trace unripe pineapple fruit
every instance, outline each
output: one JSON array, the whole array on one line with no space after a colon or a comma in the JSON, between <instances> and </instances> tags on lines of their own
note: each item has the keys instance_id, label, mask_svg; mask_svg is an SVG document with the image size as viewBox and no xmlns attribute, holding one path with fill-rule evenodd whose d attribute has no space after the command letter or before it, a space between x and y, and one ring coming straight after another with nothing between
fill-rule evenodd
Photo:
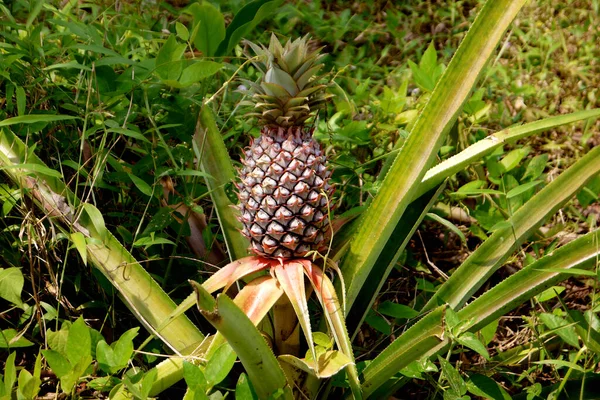
<instances>
[{"instance_id":1,"label":"unripe pineapple fruit","mask_svg":"<svg viewBox=\"0 0 600 400\"><path fill-rule=\"evenodd\" d=\"M255 112L249 114L258 118L262 136L252 141L242 160L243 167L240 172L241 182L237 187L244 235L249 238L252 250L259 255L271 258L290 258L303 257L311 250L321 250L326 246L330 231L328 203L333 190L329 182L330 173L320 146L312 137L314 128L305 125L305 121L311 117L328 96L324 93L325 85L319 82L320 58L319 51L310 51L308 47L308 37L300 38L282 45L273 34L268 48L249 43L256 55L254 64L262 74L260 82L245 82Z\"/></svg>"}]
</instances>

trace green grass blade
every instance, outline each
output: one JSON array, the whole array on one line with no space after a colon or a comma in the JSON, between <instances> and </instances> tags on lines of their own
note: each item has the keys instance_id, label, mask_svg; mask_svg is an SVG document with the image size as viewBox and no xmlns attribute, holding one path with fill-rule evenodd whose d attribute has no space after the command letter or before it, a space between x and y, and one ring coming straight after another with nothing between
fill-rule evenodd
<instances>
[{"instance_id":1,"label":"green grass blade","mask_svg":"<svg viewBox=\"0 0 600 400\"><path fill-rule=\"evenodd\" d=\"M555 128L564 125L588 119L594 119L600 117L600 109L593 109L574 113L547 118L515 127L511 127L495 133L472 145L458 154L444 161L427 171L423 179L416 192L416 197L420 196L433 188L454 174L465 169L465 167L491 153L499 147L513 143L523 138Z\"/></svg>"},{"instance_id":2,"label":"green grass blade","mask_svg":"<svg viewBox=\"0 0 600 400\"><path fill-rule=\"evenodd\" d=\"M554 213L592 178L600 172L600 147L596 147L589 152L538 193L515 213L510 220L510 224L495 231L483 244L478 247L438 290L426 305L423 310L431 310L441 302L448 304L454 309L462 307L474 292L478 290L512 253L522 243L543 223L545 219Z\"/></svg>"},{"instance_id":3,"label":"green grass blade","mask_svg":"<svg viewBox=\"0 0 600 400\"><path fill-rule=\"evenodd\" d=\"M464 326L465 331L476 332L494 320L516 308L536 295L566 279L572 275L560 272L574 269L589 269L597 266L600 253L600 230L596 230L565 245L550 255L544 257L511 276L478 298L458 313L460 320L469 322ZM368 365L363 372L363 391L367 394L371 394L401 369L424 356L431 356L445 348L449 343L448 337L444 335L443 306L433 310L399 337Z\"/></svg>"},{"instance_id":4,"label":"green grass blade","mask_svg":"<svg viewBox=\"0 0 600 400\"><path fill-rule=\"evenodd\" d=\"M342 265L348 288L348 306L352 305L408 205L413 198L418 186L437 155L437 151L442 143L491 55L511 22L526 0L489 0L483 7L455 54L415 124L408 139L385 178L377 195L366 213L362 223L344 258Z\"/></svg>"},{"instance_id":5,"label":"green grass blade","mask_svg":"<svg viewBox=\"0 0 600 400\"><path fill-rule=\"evenodd\" d=\"M285 399L292 399L292 393L286 381L285 375L273 353L263 337L254 324L235 303L224 294L218 295L216 302L212 297L201 285L193 282L194 288L199 297L198 304L201 312L207 319L226 339L240 359L256 391L259 398L269 398L277 393L281 393Z\"/></svg>"},{"instance_id":6,"label":"green grass blade","mask_svg":"<svg viewBox=\"0 0 600 400\"><path fill-rule=\"evenodd\" d=\"M80 232L87 240L87 259L106 276L118 291L124 302L146 328L162 340L175 352L187 354L203 341L204 337L194 324L183 314L169 320L169 316L174 312L176 305L147 272L104 226L103 218L96 208L89 204L80 202L61 179L28 169L8 168L3 171L32 198L41 210L61 223L69 233ZM0 168L23 164L40 166L41 170L49 169L36 155L30 154L25 144L9 130L3 128L0 132Z\"/></svg>"},{"instance_id":7,"label":"green grass blade","mask_svg":"<svg viewBox=\"0 0 600 400\"><path fill-rule=\"evenodd\" d=\"M212 110L205 104L200 111L194 140L199 152L199 165L202 171L210 175L206 180L223 234L230 258L234 260L247 256L248 241L241 233L241 224L237 219L237 211L232 207L232 203L229 199L226 192L226 186L232 184L236 178L232 163L213 116Z\"/></svg>"}]
</instances>

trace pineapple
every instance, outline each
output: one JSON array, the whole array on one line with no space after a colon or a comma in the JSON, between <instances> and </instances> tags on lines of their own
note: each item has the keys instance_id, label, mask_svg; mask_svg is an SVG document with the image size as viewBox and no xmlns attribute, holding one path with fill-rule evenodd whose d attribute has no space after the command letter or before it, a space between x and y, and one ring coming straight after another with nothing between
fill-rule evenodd
<instances>
[{"instance_id":1,"label":"pineapple","mask_svg":"<svg viewBox=\"0 0 600 400\"><path fill-rule=\"evenodd\" d=\"M324 93L325 85L321 83L318 73L322 66L319 50L310 51L308 36L291 41L282 46L273 34L268 48L249 43L258 59L254 64L262 73L261 80L257 83L245 81L255 111L249 115L256 117L261 128L261 136L250 143L242 160L243 166L240 172L241 184L237 185L243 233L251 242L251 250L258 255L269 258L287 259L304 257L309 251L325 249L330 233L330 226L328 216L328 204L333 188L329 181L331 173L326 164L326 159L319 144L311 137L315 128L306 124L329 96Z\"/></svg>"}]
</instances>

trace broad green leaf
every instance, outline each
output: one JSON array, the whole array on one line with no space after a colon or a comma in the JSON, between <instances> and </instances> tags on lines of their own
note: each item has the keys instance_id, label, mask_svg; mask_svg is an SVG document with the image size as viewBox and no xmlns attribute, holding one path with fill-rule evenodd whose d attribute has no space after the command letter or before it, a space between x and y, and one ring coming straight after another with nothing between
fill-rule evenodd
<instances>
[{"instance_id":1,"label":"broad green leaf","mask_svg":"<svg viewBox=\"0 0 600 400\"><path fill-rule=\"evenodd\" d=\"M179 79L179 83L183 86L188 86L201 80L210 77L223 68L224 64L211 61L199 61L187 67L183 70Z\"/></svg>"},{"instance_id":2,"label":"broad green leaf","mask_svg":"<svg viewBox=\"0 0 600 400\"><path fill-rule=\"evenodd\" d=\"M544 181L538 180L530 182L518 186L512 189L507 193L506 194L506 198L509 199L513 198L521 194L526 192L542 183Z\"/></svg>"},{"instance_id":3,"label":"broad green leaf","mask_svg":"<svg viewBox=\"0 0 600 400\"><path fill-rule=\"evenodd\" d=\"M535 297L538 302L544 302L554 298L564 291L566 288L562 286L554 286L545 290L541 293ZM564 271L557 269L557 272L561 273L564 272L568 272L568 270ZM545 271L548 272L552 272L550 271Z\"/></svg>"},{"instance_id":4,"label":"broad green leaf","mask_svg":"<svg viewBox=\"0 0 600 400\"><path fill-rule=\"evenodd\" d=\"M73 232L75 233L71 233L70 237L76 250L77 250L81 257L83 262L84 262L84 265L87 265L87 247L86 240L84 236L81 232Z\"/></svg>"},{"instance_id":5,"label":"broad green leaf","mask_svg":"<svg viewBox=\"0 0 600 400\"><path fill-rule=\"evenodd\" d=\"M540 154L542 155L537 155L531 159L527 165L526 170L521 180L532 179L537 179L541 176L547 165L549 156L548 154Z\"/></svg>"},{"instance_id":6,"label":"broad green leaf","mask_svg":"<svg viewBox=\"0 0 600 400\"><path fill-rule=\"evenodd\" d=\"M12 352L7 358L4 364L4 372L3 376L4 384L4 392L9 398L13 397L11 395L13 386L17 378L15 365L16 353Z\"/></svg>"},{"instance_id":7,"label":"broad green leaf","mask_svg":"<svg viewBox=\"0 0 600 400\"><path fill-rule=\"evenodd\" d=\"M566 343L576 348L580 348L578 336L574 327L568 323L565 319L556 315L549 313L540 313L539 316L540 320L551 330L561 337Z\"/></svg>"},{"instance_id":8,"label":"broad green leaf","mask_svg":"<svg viewBox=\"0 0 600 400\"><path fill-rule=\"evenodd\" d=\"M282 2L281 0L256 0L246 3L237 13L227 28L224 40L221 41L215 55L220 56L224 56L229 55L238 42L260 23L263 20L275 12Z\"/></svg>"},{"instance_id":9,"label":"broad green leaf","mask_svg":"<svg viewBox=\"0 0 600 400\"><path fill-rule=\"evenodd\" d=\"M21 335L13 328L0 331L0 349L20 348L32 346L34 343L30 341Z\"/></svg>"},{"instance_id":10,"label":"broad green leaf","mask_svg":"<svg viewBox=\"0 0 600 400\"><path fill-rule=\"evenodd\" d=\"M473 374L467 382L467 390L471 393L484 399L497 400L510 400L511 398L509 394L494 380L484 375L478 374Z\"/></svg>"},{"instance_id":11,"label":"broad green leaf","mask_svg":"<svg viewBox=\"0 0 600 400\"><path fill-rule=\"evenodd\" d=\"M100 369L109 374L112 374L118 371L118 368L114 368L118 365L113 348L109 345L103 340L97 343L96 351L96 355L98 363Z\"/></svg>"},{"instance_id":12,"label":"broad green leaf","mask_svg":"<svg viewBox=\"0 0 600 400\"><path fill-rule=\"evenodd\" d=\"M152 196L153 192L153 190L151 186L142 179L133 174L129 173L128 174L128 175L131 180L134 184L141 192L147 196Z\"/></svg>"},{"instance_id":13,"label":"broad green leaf","mask_svg":"<svg viewBox=\"0 0 600 400\"><path fill-rule=\"evenodd\" d=\"M20 268L14 267L10 267L12 268L0 269L0 297L13 304L19 307L23 307L23 303L21 299L21 294L24 284L24 278Z\"/></svg>"},{"instance_id":14,"label":"broad green leaf","mask_svg":"<svg viewBox=\"0 0 600 400\"><path fill-rule=\"evenodd\" d=\"M207 2L200 3L195 3L190 6L188 10L194 16L194 28L195 34L191 39L195 47L207 57L211 57L215 55L218 47L225 37L226 34L224 18L220 11L211 4Z\"/></svg>"},{"instance_id":15,"label":"broad green leaf","mask_svg":"<svg viewBox=\"0 0 600 400\"><path fill-rule=\"evenodd\" d=\"M233 365L234 360L232 361L228 344L223 344L212 354L206 366L204 373L209 387L213 387L222 381L226 377Z\"/></svg>"},{"instance_id":16,"label":"broad green leaf","mask_svg":"<svg viewBox=\"0 0 600 400\"><path fill-rule=\"evenodd\" d=\"M35 399L40 389L41 380L38 378L33 376L30 372L25 369L22 369L19 374L18 379L18 388L17 390L21 398L28 399Z\"/></svg>"},{"instance_id":17,"label":"broad green leaf","mask_svg":"<svg viewBox=\"0 0 600 400\"><path fill-rule=\"evenodd\" d=\"M42 353L49 365L52 370L59 378L66 375L70 372L72 367L67 358L62 355L54 350L43 350Z\"/></svg>"},{"instance_id":18,"label":"broad green leaf","mask_svg":"<svg viewBox=\"0 0 600 400\"><path fill-rule=\"evenodd\" d=\"M89 203L83 203L83 206L86 213L97 234L101 239L105 238L108 232L105 225L104 219L101 212L93 205Z\"/></svg>"},{"instance_id":19,"label":"broad green leaf","mask_svg":"<svg viewBox=\"0 0 600 400\"><path fill-rule=\"evenodd\" d=\"M246 374L242 373L240 376L236 385L235 394L235 400L258 400L258 398L252 387L250 382Z\"/></svg>"},{"instance_id":20,"label":"broad green leaf","mask_svg":"<svg viewBox=\"0 0 600 400\"><path fill-rule=\"evenodd\" d=\"M162 80L178 80L181 74L183 68L183 64L180 60L185 50L185 44L178 44L175 35L170 35L166 42L164 43L159 52L156 59L156 72Z\"/></svg>"},{"instance_id":21,"label":"broad green leaf","mask_svg":"<svg viewBox=\"0 0 600 400\"><path fill-rule=\"evenodd\" d=\"M456 369L445 359L439 356L438 355L438 360L442 368L442 375L450 385L451 389L455 392L456 395L461 396L467 392L467 388L466 384Z\"/></svg>"},{"instance_id":22,"label":"broad green leaf","mask_svg":"<svg viewBox=\"0 0 600 400\"><path fill-rule=\"evenodd\" d=\"M344 273L348 290L348 305L352 305L407 207L414 197L417 189L426 172L437 156L437 151L445 139L485 65L511 22L526 0L497 0L484 5L468 33L463 40L414 126L407 141L403 146L386 176L379 191L362 219L362 222L343 260L341 268Z\"/></svg>"},{"instance_id":23,"label":"broad green leaf","mask_svg":"<svg viewBox=\"0 0 600 400\"><path fill-rule=\"evenodd\" d=\"M77 364L82 358L91 357L91 338L89 328L84 322L83 317L79 317L71 326L66 345L66 354L70 363L73 365Z\"/></svg>"},{"instance_id":24,"label":"broad green leaf","mask_svg":"<svg viewBox=\"0 0 600 400\"><path fill-rule=\"evenodd\" d=\"M446 303L455 309L462 307L472 294L476 292L503 263L521 243L525 241L549 216L553 214L581 188L588 181L600 172L600 148L594 148L545 187L515 213L510 220L508 225L499 228L481 245L473 252L438 290L427 304L423 310L432 310L440 301Z\"/></svg>"},{"instance_id":25,"label":"broad green leaf","mask_svg":"<svg viewBox=\"0 0 600 400\"><path fill-rule=\"evenodd\" d=\"M202 314L226 339L240 359L253 384L259 398L267 398L280 389L284 389L283 398L292 399L292 393L286 382L285 376L271 350L254 324L227 296L222 294L218 296L216 301L198 284L194 282L193 285L198 297L198 305Z\"/></svg>"},{"instance_id":26,"label":"broad green leaf","mask_svg":"<svg viewBox=\"0 0 600 400\"><path fill-rule=\"evenodd\" d=\"M473 333L469 332L465 332L457 338L457 342L464 346L469 348L477 352L487 360L490 358L489 354L485 346Z\"/></svg>"},{"instance_id":27,"label":"broad green leaf","mask_svg":"<svg viewBox=\"0 0 600 400\"><path fill-rule=\"evenodd\" d=\"M143 247L147 250L150 246L159 245L174 245L176 244L172 240L160 237L155 237L147 236L149 237L144 237L137 240L133 243L134 248L135 247Z\"/></svg>"},{"instance_id":28,"label":"broad green leaf","mask_svg":"<svg viewBox=\"0 0 600 400\"><path fill-rule=\"evenodd\" d=\"M462 170L467 166L491 153L505 144L510 144L529 136L563 125L568 124L587 119L594 119L600 117L600 109L593 109L565 115L561 115L544 119L519 126L511 127L491 135L477 142L458 154L444 161L427 171L416 193L415 197L420 196L440 184L445 179Z\"/></svg>"},{"instance_id":29,"label":"broad green leaf","mask_svg":"<svg viewBox=\"0 0 600 400\"><path fill-rule=\"evenodd\" d=\"M530 151L530 147L523 147L510 151L500 162L502 172L508 172L515 168L521 161Z\"/></svg>"},{"instance_id":30,"label":"broad green leaf","mask_svg":"<svg viewBox=\"0 0 600 400\"><path fill-rule=\"evenodd\" d=\"M120 336L117 342L113 343L111 346L114 350L116 365L121 368L125 368L127 365L133 354L134 349L133 340L138 334L139 328L135 327L128 330Z\"/></svg>"},{"instance_id":31,"label":"broad green leaf","mask_svg":"<svg viewBox=\"0 0 600 400\"><path fill-rule=\"evenodd\" d=\"M188 41L189 37L189 32L186 26L181 23L178 20L176 23L176 28L177 36L184 41Z\"/></svg>"},{"instance_id":32,"label":"broad green leaf","mask_svg":"<svg viewBox=\"0 0 600 400\"><path fill-rule=\"evenodd\" d=\"M418 314L418 312L411 308L405 305L393 303L389 301L386 301L378 306L377 311L385 315L390 316L394 318L405 319L415 318Z\"/></svg>"},{"instance_id":33,"label":"broad green leaf","mask_svg":"<svg viewBox=\"0 0 600 400\"><path fill-rule=\"evenodd\" d=\"M207 388L207 381L200 367L190 363L191 362L184 361L183 366L183 376L188 387L194 390L200 390L205 392Z\"/></svg>"}]
</instances>

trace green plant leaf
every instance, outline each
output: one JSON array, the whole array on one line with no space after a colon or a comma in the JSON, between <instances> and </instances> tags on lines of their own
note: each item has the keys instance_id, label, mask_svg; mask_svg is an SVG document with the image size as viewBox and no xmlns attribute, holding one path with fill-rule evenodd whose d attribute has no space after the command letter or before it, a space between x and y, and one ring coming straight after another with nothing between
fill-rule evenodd
<instances>
[{"instance_id":1,"label":"green plant leaf","mask_svg":"<svg viewBox=\"0 0 600 400\"><path fill-rule=\"evenodd\" d=\"M177 36L184 41L188 41L190 35L188 30L187 27L178 21L176 21L176 28Z\"/></svg>"},{"instance_id":2,"label":"green plant leaf","mask_svg":"<svg viewBox=\"0 0 600 400\"><path fill-rule=\"evenodd\" d=\"M195 34L191 39L195 47L198 51L202 52L204 56L210 57L214 56L220 43L222 42L226 35L224 18L220 11L210 3L205 2L203 3L194 3L189 7L188 12L192 14L194 18L194 28Z\"/></svg>"},{"instance_id":3,"label":"green plant leaf","mask_svg":"<svg viewBox=\"0 0 600 400\"><path fill-rule=\"evenodd\" d=\"M390 316L394 318L404 319L408 319L416 317L419 313L417 311L405 305L393 303L389 301L386 301L378 306L377 311L385 315Z\"/></svg>"},{"instance_id":4,"label":"green plant leaf","mask_svg":"<svg viewBox=\"0 0 600 400\"><path fill-rule=\"evenodd\" d=\"M484 399L497 400L510 400L511 398L509 394L494 380L484 375L478 374L473 374L467 382L467 390L471 393Z\"/></svg>"},{"instance_id":5,"label":"green plant leaf","mask_svg":"<svg viewBox=\"0 0 600 400\"><path fill-rule=\"evenodd\" d=\"M255 0L247 3L238 11L231 22L227 27L225 38L221 42L215 54L221 56L229 55L238 42L260 23L263 20L275 12L282 2L281 0Z\"/></svg>"},{"instance_id":6,"label":"green plant leaf","mask_svg":"<svg viewBox=\"0 0 600 400\"><path fill-rule=\"evenodd\" d=\"M438 355L438 360L442 368L442 374L450 385L451 390L458 396L464 395L467 391L467 387L465 382L460 375L456 369L445 359L439 356Z\"/></svg>"},{"instance_id":7,"label":"green plant leaf","mask_svg":"<svg viewBox=\"0 0 600 400\"><path fill-rule=\"evenodd\" d=\"M565 279L565 275L558 272L546 272L545 269L550 267L568 270L572 268L589 269L596 266L599 253L600 230L596 230L565 245L514 274L482 295L457 313L459 320L467 322L461 329L470 332L476 332L546 289ZM443 315L445 305L434 309L406 331L376 357L363 371L363 390L368 395L372 393L405 366L423 357L432 355L444 350L449 343L448 335L444 335Z\"/></svg>"},{"instance_id":8,"label":"green plant leaf","mask_svg":"<svg viewBox=\"0 0 600 400\"><path fill-rule=\"evenodd\" d=\"M179 83L183 86L188 86L201 80L209 77L213 75L217 72L224 67L224 64L211 61L199 61L185 68L182 73L179 79Z\"/></svg>"},{"instance_id":9,"label":"green plant leaf","mask_svg":"<svg viewBox=\"0 0 600 400\"><path fill-rule=\"evenodd\" d=\"M84 263L84 265L87 265L87 249L86 240L84 236L81 232L73 232L75 233L71 233L70 237L76 250L77 250L81 257Z\"/></svg>"},{"instance_id":10,"label":"green plant leaf","mask_svg":"<svg viewBox=\"0 0 600 400\"><path fill-rule=\"evenodd\" d=\"M414 126L387 174L378 193L364 215L362 222L343 260L341 268L345 275L348 291L348 304L352 305L374 266L377 260L409 204L413 199L417 189L426 172L437 156L437 151L445 139L461 108L491 55L509 25L526 0L498 0L484 5L451 61Z\"/></svg>"},{"instance_id":11,"label":"green plant leaf","mask_svg":"<svg viewBox=\"0 0 600 400\"><path fill-rule=\"evenodd\" d=\"M0 349L5 349L27 347L32 346L34 343L23 337L14 329L5 329L0 332Z\"/></svg>"},{"instance_id":12,"label":"green plant leaf","mask_svg":"<svg viewBox=\"0 0 600 400\"><path fill-rule=\"evenodd\" d=\"M17 306L22 308L24 304L21 299L21 295L24 284L24 278L20 268L11 267L4 269L0 269L0 297Z\"/></svg>"},{"instance_id":13,"label":"green plant leaf","mask_svg":"<svg viewBox=\"0 0 600 400\"><path fill-rule=\"evenodd\" d=\"M240 376L236 385L235 394L235 400L258 400L258 398L252 387L250 382L246 374L242 373Z\"/></svg>"},{"instance_id":14,"label":"green plant leaf","mask_svg":"<svg viewBox=\"0 0 600 400\"><path fill-rule=\"evenodd\" d=\"M15 365L16 353L12 352L7 358L4 365L4 372L3 381L4 379L3 386L4 392L9 398L13 397L11 395L13 386L17 378Z\"/></svg>"},{"instance_id":15,"label":"green plant leaf","mask_svg":"<svg viewBox=\"0 0 600 400\"><path fill-rule=\"evenodd\" d=\"M71 326L70 328L65 350L68 359L71 365L75 365L82 359L89 356L91 359L91 339L90 332L82 317L79 317Z\"/></svg>"},{"instance_id":16,"label":"green plant leaf","mask_svg":"<svg viewBox=\"0 0 600 400\"><path fill-rule=\"evenodd\" d=\"M151 186L142 179L130 173L128 173L128 175L131 180L134 184L141 192L147 196L152 196L153 192L153 190Z\"/></svg>"},{"instance_id":17,"label":"green plant leaf","mask_svg":"<svg viewBox=\"0 0 600 400\"><path fill-rule=\"evenodd\" d=\"M540 320L551 330L555 331L555 333L561 337L566 343L576 348L580 348L578 336L574 327L568 323L565 319L556 315L549 313L540 313L539 316Z\"/></svg>"},{"instance_id":18,"label":"green plant leaf","mask_svg":"<svg viewBox=\"0 0 600 400\"><path fill-rule=\"evenodd\" d=\"M68 374L71 370L71 365L66 357L54 350L43 350L42 353L49 365L52 370L59 378Z\"/></svg>"},{"instance_id":19,"label":"green plant leaf","mask_svg":"<svg viewBox=\"0 0 600 400\"><path fill-rule=\"evenodd\" d=\"M185 44L178 44L175 35L170 35L166 42L164 43L159 52L156 59L156 72L161 79L177 81L181 74L183 67L183 63L181 62L181 58L185 50Z\"/></svg>"},{"instance_id":20,"label":"green plant leaf","mask_svg":"<svg viewBox=\"0 0 600 400\"><path fill-rule=\"evenodd\" d=\"M229 345L223 344L212 354L205 369L205 375L209 386L212 387L221 382L227 375L232 367L235 360L232 361L230 354Z\"/></svg>"},{"instance_id":21,"label":"green plant leaf","mask_svg":"<svg viewBox=\"0 0 600 400\"><path fill-rule=\"evenodd\" d=\"M491 359L490 358L489 354L485 346L473 333L469 332L465 332L456 339L458 343L477 352L487 360Z\"/></svg>"},{"instance_id":22,"label":"green plant leaf","mask_svg":"<svg viewBox=\"0 0 600 400\"><path fill-rule=\"evenodd\" d=\"M39 114L29 114L26 115L4 119L5 120L0 121L0 127L23 123L27 124L31 124L41 122L51 122L62 121L66 120L79 119L80 118L75 116L61 115Z\"/></svg>"}]
</instances>

